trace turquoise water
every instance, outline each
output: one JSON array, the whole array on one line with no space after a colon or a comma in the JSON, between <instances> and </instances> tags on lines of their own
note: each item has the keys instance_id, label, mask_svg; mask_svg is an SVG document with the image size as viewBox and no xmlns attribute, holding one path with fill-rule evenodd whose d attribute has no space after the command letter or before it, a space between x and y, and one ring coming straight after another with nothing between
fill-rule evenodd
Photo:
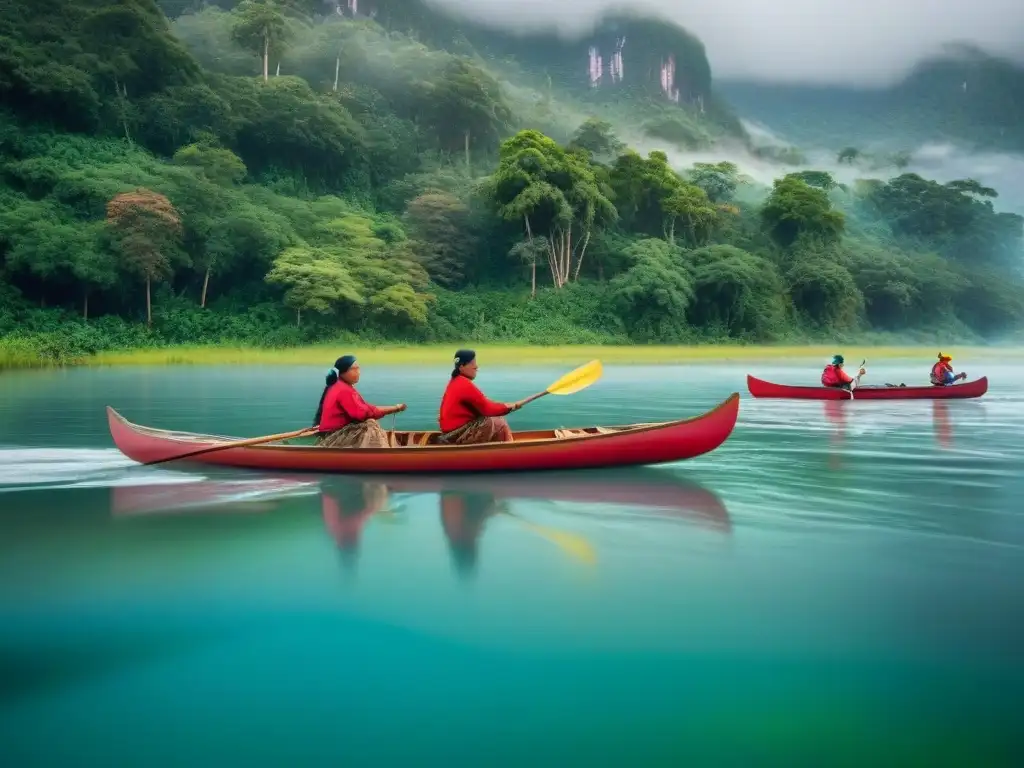
<instances>
[{"instance_id":1,"label":"turquoise water","mask_svg":"<svg viewBox=\"0 0 1024 768\"><path fill-rule=\"evenodd\" d=\"M981 400L940 403L743 401L737 430L721 449L693 461L639 470L503 477L397 479L291 476L180 466L138 468L112 448L103 409L111 404L133 421L159 427L253 436L300 428L312 418L322 370L268 367L83 370L0 374L0 765L527 765L1017 765L1020 752L1024 551L1024 368L990 367L991 392ZM542 399L511 418L517 428L623 423L697 415L744 387L745 367L608 367L601 383L572 397ZM445 369L366 368L361 389L371 402L408 402L397 428L431 427ZM480 381L492 398L515 399L547 386L563 370L485 366ZM817 370L759 366L752 373L794 384L816 379ZM872 368L881 380L916 382L922 371L896 364Z\"/></svg>"}]
</instances>

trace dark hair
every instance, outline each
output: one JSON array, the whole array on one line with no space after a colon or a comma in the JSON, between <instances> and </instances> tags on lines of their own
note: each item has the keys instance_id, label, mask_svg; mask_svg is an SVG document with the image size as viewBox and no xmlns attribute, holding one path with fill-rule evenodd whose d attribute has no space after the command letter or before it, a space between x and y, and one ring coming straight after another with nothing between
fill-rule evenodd
<instances>
[{"instance_id":1,"label":"dark hair","mask_svg":"<svg viewBox=\"0 0 1024 768\"><path fill-rule=\"evenodd\" d=\"M475 359L476 355L475 351L470 349L460 349L455 353L454 366L451 376L453 378L459 374L459 368L470 363Z\"/></svg>"},{"instance_id":2,"label":"dark hair","mask_svg":"<svg viewBox=\"0 0 1024 768\"><path fill-rule=\"evenodd\" d=\"M321 420L324 402L327 393L333 385L339 381L340 375L348 371L356 361L356 357L348 354L337 359L334 365L327 374L325 381L325 386L320 398L312 426L318 426Z\"/></svg>"}]
</instances>

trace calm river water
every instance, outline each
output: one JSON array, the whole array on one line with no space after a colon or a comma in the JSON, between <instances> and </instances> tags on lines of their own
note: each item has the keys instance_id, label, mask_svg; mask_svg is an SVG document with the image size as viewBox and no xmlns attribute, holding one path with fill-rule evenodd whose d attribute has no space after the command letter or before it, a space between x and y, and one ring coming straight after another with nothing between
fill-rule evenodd
<instances>
[{"instance_id":1,"label":"calm river water","mask_svg":"<svg viewBox=\"0 0 1024 768\"><path fill-rule=\"evenodd\" d=\"M1024 643L1024 367L991 367L989 395L977 401L903 403L754 401L745 394L745 369L772 380L812 384L820 371L807 369L755 366L607 367L603 381L576 396L543 399L511 418L517 428L647 421L697 415L736 391L744 393L737 430L721 449L695 460L640 470L509 477L429 478L392 482L206 470L189 466L138 468L116 451L107 433L104 406L112 405L134 422L168 428L250 436L298 429L310 421L324 373L320 368L180 368L0 373L0 766L411 765L1007 766L1020 764ZM398 428L429 428L447 376L445 368L365 368L361 389L371 402L408 402ZM565 370L491 367L483 360L480 382L491 397L511 400L541 389ZM928 359L916 366L877 364L876 380L917 382L927 373Z\"/></svg>"}]
</instances>

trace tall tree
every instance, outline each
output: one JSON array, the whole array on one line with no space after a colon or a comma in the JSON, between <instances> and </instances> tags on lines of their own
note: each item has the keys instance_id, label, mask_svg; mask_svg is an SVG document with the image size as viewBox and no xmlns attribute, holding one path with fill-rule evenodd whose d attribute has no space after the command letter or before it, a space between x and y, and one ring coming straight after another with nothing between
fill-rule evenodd
<instances>
[{"instance_id":1,"label":"tall tree","mask_svg":"<svg viewBox=\"0 0 1024 768\"><path fill-rule=\"evenodd\" d=\"M152 326L151 283L155 280L166 279L173 274L170 250L176 249L182 233L182 224L180 214L165 196L145 188L139 188L134 191L117 195L107 203L107 222L113 232L127 268L144 278L146 286L147 325Z\"/></svg>"},{"instance_id":2,"label":"tall tree","mask_svg":"<svg viewBox=\"0 0 1024 768\"><path fill-rule=\"evenodd\" d=\"M596 229L615 221L618 213L607 196L612 192L601 184L586 155L566 151L553 140L536 131L527 129L502 143L498 168L487 187L500 216L506 220L523 222L528 239L539 233L548 241L548 261L554 286L560 288L578 277L590 239Z\"/></svg>"},{"instance_id":3,"label":"tall tree","mask_svg":"<svg viewBox=\"0 0 1024 768\"><path fill-rule=\"evenodd\" d=\"M464 152L466 165L470 165L470 152L473 147L488 151L496 148L511 119L511 113L496 81L482 70L462 58L453 57L442 70L437 80L423 84L422 111L426 122L434 132L442 148L452 152L460 149Z\"/></svg>"},{"instance_id":4,"label":"tall tree","mask_svg":"<svg viewBox=\"0 0 1024 768\"><path fill-rule=\"evenodd\" d=\"M476 239L470 225L469 208L455 196L439 190L428 190L408 203L404 218L412 239L411 250L435 282L448 287L456 286L462 282L477 244Z\"/></svg>"},{"instance_id":5,"label":"tall tree","mask_svg":"<svg viewBox=\"0 0 1024 768\"><path fill-rule=\"evenodd\" d=\"M240 46L259 53L262 63L262 75L264 82L269 81L269 62L271 55L280 56L292 35L286 14L287 6L279 0L243 0L232 12L234 17L232 29L232 37Z\"/></svg>"},{"instance_id":6,"label":"tall tree","mask_svg":"<svg viewBox=\"0 0 1024 768\"><path fill-rule=\"evenodd\" d=\"M766 232L781 247L790 248L800 239L810 239L826 244L837 242L845 230L845 217L842 212L834 210L826 192L819 188L810 186L806 181L794 175L774 180L772 192L761 210L761 219Z\"/></svg>"}]
</instances>

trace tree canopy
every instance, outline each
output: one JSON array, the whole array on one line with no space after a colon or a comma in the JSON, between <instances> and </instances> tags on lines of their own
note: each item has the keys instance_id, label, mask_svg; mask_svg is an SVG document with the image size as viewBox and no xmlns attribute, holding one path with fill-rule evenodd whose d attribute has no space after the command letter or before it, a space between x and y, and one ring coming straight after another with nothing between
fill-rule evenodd
<instances>
[{"instance_id":1,"label":"tree canopy","mask_svg":"<svg viewBox=\"0 0 1024 768\"><path fill-rule=\"evenodd\" d=\"M376 3L376 18L303 0L219 0L215 3L136 0L7 1L0 18L0 333L75 334L86 346L233 339L281 345L352 335L374 339L671 342L718 338L761 340L922 329L966 335L1006 333L1024 323L1024 218L1001 209L999 192L971 178L940 182L890 166L894 176L837 183L866 156L854 147L838 148L832 171L807 166L796 148L763 156L779 170L770 186L751 179L733 160L676 161L674 146L699 147L714 156L717 138L735 135L735 125L713 93L702 49L686 37L639 25L624 65L664 66L675 73L669 87L639 75L626 87L525 72L542 59L497 58L483 33L460 37L418 4ZM616 36L594 33L614 50Z\"/></svg>"}]
</instances>

